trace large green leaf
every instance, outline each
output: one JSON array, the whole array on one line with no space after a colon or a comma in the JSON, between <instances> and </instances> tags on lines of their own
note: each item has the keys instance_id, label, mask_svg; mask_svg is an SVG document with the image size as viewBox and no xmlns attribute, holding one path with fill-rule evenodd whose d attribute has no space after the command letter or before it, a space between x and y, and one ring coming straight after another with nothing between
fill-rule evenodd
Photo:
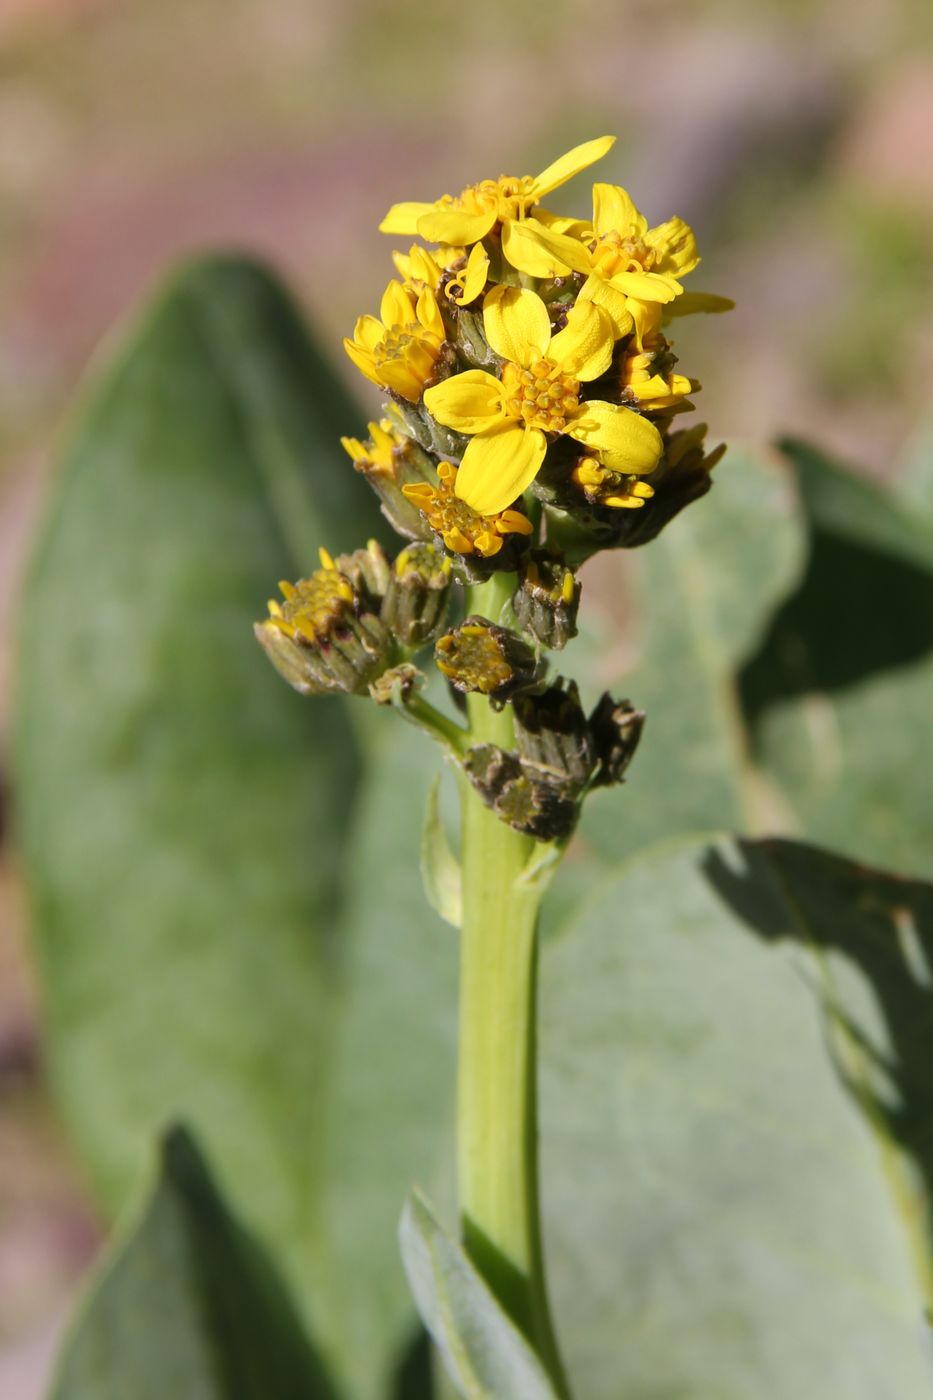
<instances>
[{"instance_id":1,"label":"large green leaf","mask_svg":"<svg viewBox=\"0 0 933 1400\"><path fill-rule=\"evenodd\" d=\"M894 495L833 465L812 450L792 444L788 447L809 527L809 558L801 584L783 605L758 653L740 677L743 703L754 733L756 756L782 790L783 803L802 832L863 859L925 874L933 874L933 784L918 752L933 712L933 518L914 506L906 509Z\"/></svg>"},{"instance_id":2,"label":"large green leaf","mask_svg":"<svg viewBox=\"0 0 933 1400\"><path fill-rule=\"evenodd\" d=\"M328 1131L327 1186L331 1300L339 1358L354 1396L378 1396L395 1369L416 1320L398 1252L396 1229L401 1204L413 1183L449 1182L452 1175L452 1113L455 1082L457 935L428 905L417 871L422 821L431 780L442 764L440 751L422 735L382 713L361 793L352 845L354 878L343 926L347 955L331 1096L332 1116Z\"/></svg>"},{"instance_id":3,"label":"large green leaf","mask_svg":"<svg viewBox=\"0 0 933 1400\"><path fill-rule=\"evenodd\" d=\"M144 315L89 395L76 427L28 584L23 613L15 750L19 831L33 898L52 1076L60 1105L103 1200L113 1210L123 1203L155 1128L181 1114L202 1136L238 1208L283 1250L293 1277L306 1285L315 1265L317 1155L338 949L333 938L344 847L359 764L356 741L340 701L306 702L281 683L254 642L251 627L278 577L313 565L318 542L341 548L363 539L375 524L364 487L339 457L336 433L354 423L354 410L315 354L286 295L263 269L242 261L210 260L185 267Z\"/></svg>"},{"instance_id":4,"label":"large green leaf","mask_svg":"<svg viewBox=\"0 0 933 1400\"><path fill-rule=\"evenodd\" d=\"M605 598L632 585L634 609L626 649L631 663L619 663L617 646L619 620L586 619L587 635L582 648L588 682L625 694L647 714L645 734L623 792L592 801L582 822L585 840L604 856L618 858L671 833L712 827L744 827L750 820L758 792L747 761L745 728L735 688L735 668L756 647L775 609L796 581L802 566L804 540L791 479L771 455L742 450L729 453L716 472L712 493L683 513L648 547L604 561L600 590ZM578 669L574 653L570 653L571 671Z\"/></svg>"},{"instance_id":5,"label":"large green leaf","mask_svg":"<svg viewBox=\"0 0 933 1400\"><path fill-rule=\"evenodd\" d=\"M793 843L692 842L639 858L608 880L545 957L542 965L543 1161L548 1254L559 1329L577 1392L591 1400L644 1400L648 1397L793 1400L812 1395L843 1400L923 1400L933 1379L923 1313L931 1256L921 1203L933 1166L933 981L933 889L863 869Z\"/></svg>"},{"instance_id":6,"label":"large green leaf","mask_svg":"<svg viewBox=\"0 0 933 1400\"><path fill-rule=\"evenodd\" d=\"M190 1136L175 1129L164 1142L159 1177L130 1236L117 1249L87 1301L62 1356L51 1400L163 1400L166 1395L192 1400L329 1400L333 1393L283 1287L258 1244L238 1225L223 1203Z\"/></svg>"}]
</instances>

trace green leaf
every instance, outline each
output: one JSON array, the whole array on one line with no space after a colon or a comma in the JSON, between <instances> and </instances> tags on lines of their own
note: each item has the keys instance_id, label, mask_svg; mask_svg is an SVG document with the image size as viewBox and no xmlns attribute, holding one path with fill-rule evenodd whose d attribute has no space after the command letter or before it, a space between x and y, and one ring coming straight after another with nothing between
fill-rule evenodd
<instances>
[{"instance_id":1,"label":"green leaf","mask_svg":"<svg viewBox=\"0 0 933 1400\"><path fill-rule=\"evenodd\" d=\"M628 578L634 587L634 633L627 636L628 663L618 655L618 620L608 627L601 645L588 641L588 685L626 695L647 714L645 734L623 791L588 803L581 828L588 844L605 857L617 858L678 831L747 825L755 801L754 778L747 765L745 728L735 689L734 668L756 647L773 612L801 572L804 542L791 481L772 456L744 451L730 452L715 474L713 491L675 520L649 547L604 560L602 594L622 594ZM587 619L584 595L584 620L592 639L593 619Z\"/></svg>"},{"instance_id":2,"label":"green leaf","mask_svg":"<svg viewBox=\"0 0 933 1400\"><path fill-rule=\"evenodd\" d=\"M933 520L933 419L928 418L913 436L893 484L898 496L908 511L916 511L929 520Z\"/></svg>"},{"instance_id":3,"label":"green leaf","mask_svg":"<svg viewBox=\"0 0 933 1400\"><path fill-rule=\"evenodd\" d=\"M928 1068L933 1056L933 888L873 872L788 842L740 843L725 839L714 844L691 840L642 856L610 877L542 962L542 1126L546 1245L560 1336L576 1391L590 1400L767 1396L771 1400L813 1395L842 1400L921 1400L930 1393L931 1365L923 1313L930 1289L930 1244L922 1207L933 1164L933 1099Z\"/></svg>"},{"instance_id":4,"label":"green leaf","mask_svg":"<svg viewBox=\"0 0 933 1400\"><path fill-rule=\"evenodd\" d=\"M798 829L854 856L923 874L932 874L933 785L918 755L919 737L928 731L933 705L933 518L903 507L894 495L833 465L811 449L792 444L787 446L810 527L808 566L797 590L785 601L759 651L741 673L742 703L754 734L756 759L765 765Z\"/></svg>"},{"instance_id":5,"label":"green leaf","mask_svg":"<svg viewBox=\"0 0 933 1400\"><path fill-rule=\"evenodd\" d=\"M179 1115L192 1124L218 1163L234 1204L280 1249L306 1303L320 1234L315 1174L339 950L333 940L347 830L359 768L358 748L341 702L309 703L282 685L250 631L278 577L314 566L318 542L341 548L364 539L375 522L332 433L352 425L354 411L311 347L286 294L266 272L250 263L219 259L186 266L148 309L90 391L71 440L23 602L15 749L19 831L33 900L52 1076L59 1103L98 1191L112 1213L122 1206L155 1130Z\"/></svg>"},{"instance_id":6,"label":"green leaf","mask_svg":"<svg viewBox=\"0 0 933 1400\"><path fill-rule=\"evenodd\" d=\"M420 823L426 795L441 760L437 749L423 734L380 712L351 844L355 875L342 929L347 956L334 1061L328 1138L326 1213L328 1224L334 1347L352 1395L377 1396L394 1370L416 1320L397 1249L396 1232L399 1207L414 1180L450 1182L452 1175L452 1104L455 1089L457 941L429 907L418 878Z\"/></svg>"},{"instance_id":7,"label":"green leaf","mask_svg":"<svg viewBox=\"0 0 933 1400\"><path fill-rule=\"evenodd\" d=\"M489 1400L508 1397L524 1400L556 1400L556 1394L535 1353L502 1309L459 1245L440 1226L424 1197L414 1191L407 1200L400 1227L400 1244L407 1274L421 1317L442 1354L446 1367L460 1394L470 1400Z\"/></svg>"},{"instance_id":8,"label":"green leaf","mask_svg":"<svg viewBox=\"0 0 933 1400\"><path fill-rule=\"evenodd\" d=\"M190 1400L331 1400L333 1393L299 1323L284 1288L255 1241L239 1226L224 1204L191 1137L176 1129L164 1141L158 1178L129 1237L118 1246L87 1301L61 1359L51 1400L163 1400L168 1395Z\"/></svg>"},{"instance_id":9,"label":"green leaf","mask_svg":"<svg viewBox=\"0 0 933 1400\"><path fill-rule=\"evenodd\" d=\"M462 923L462 880L460 863L453 851L441 816L439 797L441 779L439 774L430 787L426 804L421 846L421 869L426 897L433 908L446 922L459 929Z\"/></svg>"}]
</instances>

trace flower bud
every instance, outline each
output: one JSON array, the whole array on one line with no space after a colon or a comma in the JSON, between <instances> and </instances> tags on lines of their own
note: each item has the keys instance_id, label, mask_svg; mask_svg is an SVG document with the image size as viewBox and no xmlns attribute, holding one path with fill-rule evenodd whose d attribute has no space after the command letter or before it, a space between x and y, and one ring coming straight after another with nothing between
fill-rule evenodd
<instances>
[{"instance_id":1,"label":"flower bud","mask_svg":"<svg viewBox=\"0 0 933 1400\"><path fill-rule=\"evenodd\" d=\"M456 689L465 692L476 692L502 702L519 691L530 689L538 683L541 669L533 650L514 633L481 617L472 616L437 640L435 652L436 665Z\"/></svg>"},{"instance_id":2,"label":"flower bud","mask_svg":"<svg viewBox=\"0 0 933 1400\"><path fill-rule=\"evenodd\" d=\"M291 686L306 695L333 693L363 694L389 663L392 643L379 617L366 609L365 601L326 551L320 550L322 568L303 581L280 584L285 602L269 601L269 618L254 626L256 636L273 665Z\"/></svg>"},{"instance_id":3,"label":"flower bud","mask_svg":"<svg viewBox=\"0 0 933 1400\"><path fill-rule=\"evenodd\" d=\"M591 784L593 788L612 785L622 781L639 742L645 718L644 712L636 710L628 700L616 701L606 692L601 698L591 715L589 721L598 767Z\"/></svg>"},{"instance_id":4,"label":"flower bud","mask_svg":"<svg viewBox=\"0 0 933 1400\"><path fill-rule=\"evenodd\" d=\"M349 579L357 596L369 611L378 612L388 586L391 572L390 562L382 546L374 539L369 541L365 549L359 549L349 554L338 555L333 562L335 569Z\"/></svg>"},{"instance_id":5,"label":"flower bud","mask_svg":"<svg viewBox=\"0 0 933 1400\"><path fill-rule=\"evenodd\" d=\"M596 763L595 747L575 682L560 680L538 694L517 696L513 703L517 751L526 769L532 766L545 778L560 785L567 791L579 792L587 785Z\"/></svg>"},{"instance_id":6,"label":"flower bud","mask_svg":"<svg viewBox=\"0 0 933 1400\"><path fill-rule=\"evenodd\" d=\"M451 582L451 560L432 545L419 543L402 550L389 570L381 616L389 632L398 644L407 650L416 650L435 638L443 626L446 614Z\"/></svg>"},{"instance_id":7,"label":"flower bud","mask_svg":"<svg viewBox=\"0 0 933 1400\"><path fill-rule=\"evenodd\" d=\"M345 437L341 440L354 465L379 497L383 514L396 532L409 539L428 539L431 533L419 511L404 496L403 487L421 482L433 483L436 479L434 463L412 438L400 431L398 424L389 416L377 422L369 422L370 437L364 441Z\"/></svg>"},{"instance_id":8,"label":"flower bud","mask_svg":"<svg viewBox=\"0 0 933 1400\"><path fill-rule=\"evenodd\" d=\"M573 573L561 559L543 552L537 552L530 556L520 574L520 583L511 601L517 622L543 646L552 649L562 649L577 632L576 621L580 597L580 586Z\"/></svg>"},{"instance_id":9,"label":"flower bud","mask_svg":"<svg viewBox=\"0 0 933 1400\"><path fill-rule=\"evenodd\" d=\"M503 750L492 743L472 747L463 758L463 769L470 782L490 809L513 829L545 841L562 840L572 833L578 814L578 805L560 784L551 782L533 768L523 764L516 754Z\"/></svg>"},{"instance_id":10,"label":"flower bud","mask_svg":"<svg viewBox=\"0 0 933 1400\"><path fill-rule=\"evenodd\" d=\"M369 687L370 696L377 704L385 706L400 703L405 704L411 695L424 684L425 676L416 666L406 662L393 667L383 672Z\"/></svg>"}]
</instances>

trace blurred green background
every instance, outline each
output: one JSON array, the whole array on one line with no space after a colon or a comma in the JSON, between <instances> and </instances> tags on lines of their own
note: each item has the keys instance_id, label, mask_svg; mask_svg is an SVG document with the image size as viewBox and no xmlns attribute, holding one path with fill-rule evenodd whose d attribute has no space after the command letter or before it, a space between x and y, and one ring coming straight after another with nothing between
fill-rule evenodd
<instances>
[{"instance_id":1,"label":"blurred green background","mask_svg":"<svg viewBox=\"0 0 933 1400\"><path fill-rule=\"evenodd\" d=\"M574 143L608 131L621 138L597 176L626 184L654 223L677 212L695 224L705 260L694 285L736 297L735 313L678 326L682 370L703 380L702 410L715 439L764 441L781 432L807 436L871 475L890 476L923 422L933 369L933 13L924 0L772 3L563 3L381 4L376 0L155 0L1 0L0 28L0 783L6 766L11 628L17 590L52 459L79 377L96 345L168 262L193 248L245 248L268 256L284 271L339 361L339 340L360 311L374 308L389 271L389 243L375 229L393 200L431 197L487 175L533 172ZM0 1392L6 1400L36 1400L76 1281L96 1252L101 1232L45 1099L35 990L24 949L25 912L9 854L0 845ZM583 179L552 201L563 209L587 207Z\"/></svg>"}]
</instances>

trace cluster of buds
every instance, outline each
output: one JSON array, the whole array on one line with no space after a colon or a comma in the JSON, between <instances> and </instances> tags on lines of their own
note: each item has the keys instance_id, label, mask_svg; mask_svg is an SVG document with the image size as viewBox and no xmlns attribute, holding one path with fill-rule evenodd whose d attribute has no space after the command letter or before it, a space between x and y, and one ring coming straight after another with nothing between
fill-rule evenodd
<instances>
[{"instance_id":1,"label":"cluster of buds","mask_svg":"<svg viewBox=\"0 0 933 1400\"><path fill-rule=\"evenodd\" d=\"M469 749L463 767L471 783L500 818L515 829L545 841L564 842L573 831L584 795L593 788L621 782L639 741L644 718L627 700L615 701L606 692L588 718L583 709L575 683L559 680L541 691L516 696L514 703L516 749L508 751L488 742Z\"/></svg>"},{"instance_id":2,"label":"cluster of buds","mask_svg":"<svg viewBox=\"0 0 933 1400\"><path fill-rule=\"evenodd\" d=\"M652 228L622 187L596 183L590 218L558 217L540 201L607 153L614 139L606 136L574 148L537 175L487 180L435 201L394 204L379 226L384 233L422 240L392 254L395 268L376 315L361 316L344 348L357 368L386 394L385 414L362 440L342 439L354 466L375 489L388 522L408 543L392 564L374 545L351 556L322 556L322 569L284 590L257 634L281 674L305 693L363 693L406 707L424 680L412 657L433 641L435 665L456 693L473 693L514 709L515 747L452 745L467 777L502 819L543 839L560 839L571 830L583 795L593 787L620 780L637 741L641 716L606 696L587 718L573 684L547 684L543 651L561 649L576 634L580 565L599 549L640 546L710 487L710 472L724 449L706 450L704 426L676 427L700 385L678 371L669 326L680 315L728 310L726 298L684 290L683 280L699 263L694 233L676 216ZM478 586L507 575L512 602L500 617L488 618L477 610ZM466 618L441 635L454 584L467 591Z\"/></svg>"}]
</instances>

